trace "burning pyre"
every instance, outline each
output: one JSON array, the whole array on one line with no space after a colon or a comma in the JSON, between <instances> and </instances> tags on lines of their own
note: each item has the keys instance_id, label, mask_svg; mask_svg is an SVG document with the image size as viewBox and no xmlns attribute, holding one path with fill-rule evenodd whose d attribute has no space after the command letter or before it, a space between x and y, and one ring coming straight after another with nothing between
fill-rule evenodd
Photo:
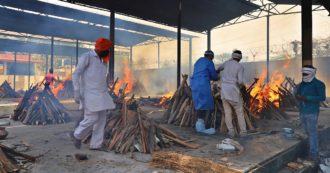
<instances>
[{"instance_id":1,"label":"burning pyre","mask_svg":"<svg viewBox=\"0 0 330 173\"><path fill-rule=\"evenodd\" d=\"M67 77L62 81L57 82L57 85L52 89L52 93L58 98L73 98L74 96L74 90L73 83L71 79L71 77Z\"/></svg>"}]
</instances>

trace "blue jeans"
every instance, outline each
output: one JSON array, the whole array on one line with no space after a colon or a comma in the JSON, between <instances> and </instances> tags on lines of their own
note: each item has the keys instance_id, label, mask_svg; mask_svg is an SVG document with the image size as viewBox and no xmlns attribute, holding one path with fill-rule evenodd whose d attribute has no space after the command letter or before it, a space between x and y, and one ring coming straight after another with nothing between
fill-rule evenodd
<instances>
[{"instance_id":1,"label":"blue jeans","mask_svg":"<svg viewBox=\"0 0 330 173\"><path fill-rule=\"evenodd\" d=\"M310 145L309 151L310 157L313 159L317 159L318 157L318 133L317 129L318 117L318 113L314 113L310 114L300 113L300 119L303 127L309 138L309 147Z\"/></svg>"}]
</instances>

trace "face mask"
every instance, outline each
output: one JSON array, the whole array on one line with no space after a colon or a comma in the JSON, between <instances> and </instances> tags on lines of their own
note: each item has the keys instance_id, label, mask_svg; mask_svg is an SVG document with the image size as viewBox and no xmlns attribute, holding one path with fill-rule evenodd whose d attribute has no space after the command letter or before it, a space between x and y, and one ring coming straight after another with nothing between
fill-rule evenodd
<instances>
[{"instance_id":1,"label":"face mask","mask_svg":"<svg viewBox=\"0 0 330 173\"><path fill-rule=\"evenodd\" d=\"M302 80L305 82L310 82L315 78L316 70L317 69L305 67L302 69Z\"/></svg>"}]
</instances>

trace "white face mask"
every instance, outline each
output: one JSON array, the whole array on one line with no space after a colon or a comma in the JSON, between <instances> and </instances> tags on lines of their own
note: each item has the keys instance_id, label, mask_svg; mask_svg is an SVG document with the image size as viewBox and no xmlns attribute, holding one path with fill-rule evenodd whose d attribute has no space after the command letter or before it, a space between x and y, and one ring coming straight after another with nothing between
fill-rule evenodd
<instances>
[{"instance_id":1,"label":"white face mask","mask_svg":"<svg viewBox=\"0 0 330 173\"><path fill-rule=\"evenodd\" d=\"M302 80L305 82L310 82L315 78L315 74L310 74L306 76L305 77L304 75Z\"/></svg>"},{"instance_id":2,"label":"white face mask","mask_svg":"<svg viewBox=\"0 0 330 173\"><path fill-rule=\"evenodd\" d=\"M310 82L315 78L316 70L317 69L305 67L302 69L302 73L305 73L309 75L307 75L302 77L302 80L305 82Z\"/></svg>"}]
</instances>

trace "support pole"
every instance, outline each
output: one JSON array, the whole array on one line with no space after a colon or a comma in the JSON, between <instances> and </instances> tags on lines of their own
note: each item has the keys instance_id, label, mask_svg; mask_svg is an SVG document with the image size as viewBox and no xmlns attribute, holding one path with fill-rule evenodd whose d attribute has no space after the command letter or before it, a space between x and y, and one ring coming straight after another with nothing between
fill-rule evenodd
<instances>
[{"instance_id":1,"label":"support pole","mask_svg":"<svg viewBox=\"0 0 330 173\"><path fill-rule=\"evenodd\" d=\"M129 54L130 52L129 57L129 64L130 68L132 68L133 60L133 46L130 46L130 50Z\"/></svg>"},{"instance_id":2,"label":"support pole","mask_svg":"<svg viewBox=\"0 0 330 173\"><path fill-rule=\"evenodd\" d=\"M54 69L54 37L51 37L51 69L55 70Z\"/></svg>"},{"instance_id":3,"label":"support pole","mask_svg":"<svg viewBox=\"0 0 330 173\"><path fill-rule=\"evenodd\" d=\"M48 72L48 55L46 55L46 59L45 70L45 74L49 73Z\"/></svg>"},{"instance_id":4,"label":"support pole","mask_svg":"<svg viewBox=\"0 0 330 173\"><path fill-rule=\"evenodd\" d=\"M28 61L29 61L28 64L28 87L30 87L30 83L31 69L31 55L29 52Z\"/></svg>"},{"instance_id":5,"label":"support pole","mask_svg":"<svg viewBox=\"0 0 330 173\"><path fill-rule=\"evenodd\" d=\"M110 48L110 57L109 66L109 70L108 74L109 72L110 81L113 81L114 79L114 72L115 56L115 48L114 50L115 44L115 12L114 10L110 10L110 39L112 42L113 43L113 47Z\"/></svg>"},{"instance_id":6,"label":"support pole","mask_svg":"<svg viewBox=\"0 0 330 173\"><path fill-rule=\"evenodd\" d=\"M76 66L78 63L79 49L79 41L77 38L76 43Z\"/></svg>"},{"instance_id":7,"label":"support pole","mask_svg":"<svg viewBox=\"0 0 330 173\"><path fill-rule=\"evenodd\" d=\"M157 59L158 57L157 61L158 69L160 68L160 42L157 42Z\"/></svg>"},{"instance_id":8,"label":"support pole","mask_svg":"<svg viewBox=\"0 0 330 173\"><path fill-rule=\"evenodd\" d=\"M192 38L189 38L189 73L191 76L192 72Z\"/></svg>"},{"instance_id":9,"label":"support pole","mask_svg":"<svg viewBox=\"0 0 330 173\"><path fill-rule=\"evenodd\" d=\"M211 50L211 31L210 28L207 32L207 50Z\"/></svg>"},{"instance_id":10,"label":"support pole","mask_svg":"<svg viewBox=\"0 0 330 173\"><path fill-rule=\"evenodd\" d=\"M312 49L313 42L312 41L312 0L304 0L302 1L301 2L301 6L302 12L301 10L302 18L301 16L302 28L302 65L311 65L313 64Z\"/></svg>"},{"instance_id":11,"label":"support pole","mask_svg":"<svg viewBox=\"0 0 330 173\"><path fill-rule=\"evenodd\" d=\"M267 55L267 61L266 59L267 63L267 77L266 79L267 83L269 82L270 78L269 73L270 73L269 54L269 40L270 42L269 33L269 26L270 28L269 23L270 16L268 14L267 16L267 37L266 35L267 39L267 53L266 51Z\"/></svg>"},{"instance_id":12,"label":"support pole","mask_svg":"<svg viewBox=\"0 0 330 173\"><path fill-rule=\"evenodd\" d=\"M181 21L182 5L182 0L178 0L178 21L177 26L178 24L177 29L177 88L179 88L181 80Z\"/></svg>"},{"instance_id":13,"label":"support pole","mask_svg":"<svg viewBox=\"0 0 330 173\"><path fill-rule=\"evenodd\" d=\"M16 65L17 59L17 54L15 51L14 56L14 75L13 88L15 92L16 90L16 73L17 63Z\"/></svg>"},{"instance_id":14,"label":"support pole","mask_svg":"<svg viewBox=\"0 0 330 173\"><path fill-rule=\"evenodd\" d=\"M71 76L72 76L73 70L73 57L71 55L71 61L70 66L71 70L70 68L71 72Z\"/></svg>"}]
</instances>

